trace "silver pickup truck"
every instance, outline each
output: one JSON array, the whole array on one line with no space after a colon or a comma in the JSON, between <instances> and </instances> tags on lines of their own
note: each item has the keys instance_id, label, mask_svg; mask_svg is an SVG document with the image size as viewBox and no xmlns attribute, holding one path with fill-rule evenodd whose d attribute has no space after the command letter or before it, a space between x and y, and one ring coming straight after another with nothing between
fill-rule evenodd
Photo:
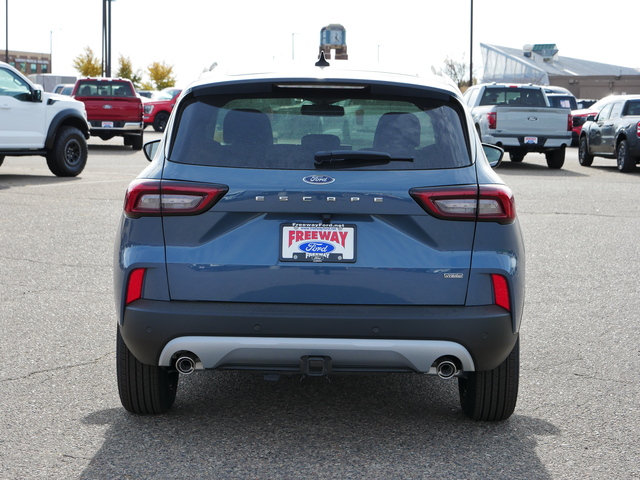
<instances>
[{"instance_id":1,"label":"silver pickup truck","mask_svg":"<svg viewBox=\"0 0 640 480\"><path fill-rule=\"evenodd\" d=\"M511 161L520 163L528 152L544 152L549 168L558 169L563 166L565 157L565 148L571 144L572 136L572 121L570 109L551 107L542 87L534 85L492 83L472 86L464 93L464 98L470 109L476 129L483 143L498 145L509 153Z\"/></svg>"}]
</instances>

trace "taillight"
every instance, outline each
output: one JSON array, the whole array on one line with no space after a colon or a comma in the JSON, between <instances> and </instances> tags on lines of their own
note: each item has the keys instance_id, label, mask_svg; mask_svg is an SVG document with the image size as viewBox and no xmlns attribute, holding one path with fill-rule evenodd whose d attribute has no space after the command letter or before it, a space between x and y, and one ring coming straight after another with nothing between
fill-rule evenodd
<instances>
[{"instance_id":1,"label":"taillight","mask_svg":"<svg viewBox=\"0 0 640 480\"><path fill-rule=\"evenodd\" d=\"M637 123L637 128L636 133L639 138L640 136L640 122Z\"/></svg>"},{"instance_id":2,"label":"taillight","mask_svg":"<svg viewBox=\"0 0 640 480\"><path fill-rule=\"evenodd\" d=\"M137 180L130 184L125 197L124 212L128 218L138 218L142 216L181 215L196 215L207 211L225 195L228 190L227 185L215 185L155 180Z\"/></svg>"},{"instance_id":3,"label":"taillight","mask_svg":"<svg viewBox=\"0 0 640 480\"><path fill-rule=\"evenodd\" d=\"M495 304L504 308L509 311L511 310L508 283L505 277L501 275L495 274L491 275L493 287L494 301Z\"/></svg>"},{"instance_id":4,"label":"taillight","mask_svg":"<svg viewBox=\"0 0 640 480\"><path fill-rule=\"evenodd\" d=\"M142 268L138 268L131 271L128 280L126 290L126 297L125 304L127 305L138 299L142 298L142 291L146 269Z\"/></svg>"},{"instance_id":5,"label":"taillight","mask_svg":"<svg viewBox=\"0 0 640 480\"><path fill-rule=\"evenodd\" d=\"M568 120L567 129L568 131L572 131L573 129L573 118L571 114L568 115Z\"/></svg>"},{"instance_id":6,"label":"taillight","mask_svg":"<svg viewBox=\"0 0 640 480\"><path fill-rule=\"evenodd\" d=\"M516 217L515 203L512 191L504 185L466 185L462 186L415 188L408 192L426 212L435 217L447 220L478 221L489 221L504 224L512 223Z\"/></svg>"},{"instance_id":7,"label":"taillight","mask_svg":"<svg viewBox=\"0 0 640 480\"><path fill-rule=\"evenodd\" d=\"M487 115L488 128L491 129L496 129L497 127L497 112L488 112Z\"/></svg>"}]
</instances>

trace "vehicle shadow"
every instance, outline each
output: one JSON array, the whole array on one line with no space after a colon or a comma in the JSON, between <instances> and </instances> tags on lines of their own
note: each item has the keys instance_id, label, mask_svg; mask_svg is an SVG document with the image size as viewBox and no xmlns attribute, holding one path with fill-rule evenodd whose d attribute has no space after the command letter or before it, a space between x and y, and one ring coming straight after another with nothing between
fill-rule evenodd
<instances>
[{"instance_id":1,"label":"vehicle shadow","mask_svg":"<svg viewBox=\"0 0 640 480\"><path fill-rule=\"evenodd\" d=\"M0 173L0 189L7 189L13 187L18 187L38 185L51 185L65 183L76 182L81 180L81 177L59 177L52 175L38 175L10 174L4 174Z\"/></svg>"},{"instance_id":2,"label":"vehicle shadow","mask_svg":"<svg viewBox=\"0 0 640 480\"><path fill-rule=\"evenodd\" d=\"M84 479L107 478L169 478L210 479L289 478L293 479L418 478L441 479L461 478L522 479L551 479L550 475L536 455L536 436L560 434L555 426L539 419L516 415L503 423L471 422L460 411L457 396L457 383L418 375L379 376L320 378L284 377L276 382L266 382L259 376L226 371L182 377L177 402L169 413L159 416L134 416L119 408L94 412L83 419L87 424L108 425L104 443L80 477Z\"/></svg>"},{"instance_id":3,"label":"vehicle shadow","mask_svg":"<svg viewBox=\"0 0 640 480\"><path fill-rule=\"evenodd\" d=\"M560 177L585 177L588 175L565 169L550 169L548 166L534 163L520 162L512 162L507 160L501 163L495 170L498 175L518 175L525 173L528 175Z\"/></svg>"}]
</instances>

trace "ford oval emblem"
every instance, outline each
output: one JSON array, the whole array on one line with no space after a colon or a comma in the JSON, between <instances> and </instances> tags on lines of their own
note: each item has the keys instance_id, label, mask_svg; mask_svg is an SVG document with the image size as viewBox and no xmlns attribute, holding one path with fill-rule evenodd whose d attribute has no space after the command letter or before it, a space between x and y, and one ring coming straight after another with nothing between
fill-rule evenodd
<instances>
[{"instance_id":1,"label":"ford oval emblem","mask_svg":"<svg viewBox=\"0 0 640 480\"><path fill-rule=\"evenodd\" d=\"M111 109L113 108L112 105L106 104L102 107L105 109Z\"/></svg>"},{"instance_id":2,"label":"ford oval emblem","mask_svg":"<svg viewBox=\"0 0 640 480\"><path fill-rule=\"evenodd\" d=\"M325 185L333 183L336 179L332 177L327 175L310 175L303 178L303 181L308 184L319 185Z\"/></svg>"},{"instance_id":3,"label":"ford oval emblem","mask_svg":"<svg viewBox=\"0 0 640 480\"><path fill-rule=\"evenodd\" d=\"M315 241L313 242L306 242L299 245L299 250L303 252L312 253L317 253L319 254L324 253L328 253L332 252L335 248L334 246L328 243L320 241Z\"/></svg>"}]
</instances>

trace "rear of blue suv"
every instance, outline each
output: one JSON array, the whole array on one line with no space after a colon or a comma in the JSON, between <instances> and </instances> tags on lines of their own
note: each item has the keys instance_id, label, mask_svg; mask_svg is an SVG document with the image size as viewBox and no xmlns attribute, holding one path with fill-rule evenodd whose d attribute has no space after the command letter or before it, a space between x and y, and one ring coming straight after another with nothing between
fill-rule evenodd
<instances>
[{"instance_id":1,"label":"rear of blue suv","mask_svg":"<svg viewBox=\"0 0 640 480\"><path fill-rule=\"evenodd\" d=\"M198 370L242 370L272 374L331 375L355 373L413 372L458 379L462 409L469 418L480 420L504 420L514 412L518 388L519 330L524 298L524 251L512 193L492 170L485 153L500 158L501 151L480 144L456 88L439 79L329 68L246 75L221 75L195 83L183 92L161 141L145 148L153 162L128 188L116 247L115 289L118 314L117 371L120 396L125 409L138 414L165 413L175 401L179 376Z\"/></svg>"}]
</instances>

